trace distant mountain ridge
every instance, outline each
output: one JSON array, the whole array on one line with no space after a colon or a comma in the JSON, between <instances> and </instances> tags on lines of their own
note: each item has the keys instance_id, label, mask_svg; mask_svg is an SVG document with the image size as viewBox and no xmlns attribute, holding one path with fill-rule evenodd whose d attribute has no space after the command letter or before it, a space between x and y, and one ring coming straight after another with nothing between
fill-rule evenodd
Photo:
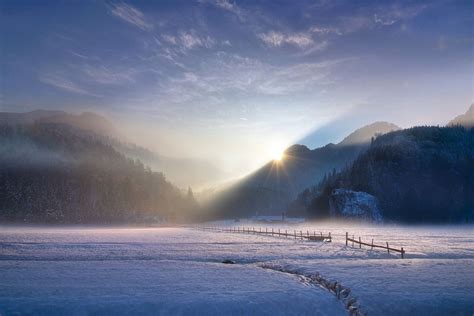
<instances>
[{"instance_id":1,"label":"distant mountain ridge","mask_svg":"<svg viewBox=\"0 0 474 316\"><path fill-rule=\"evenodd\" d=\"M285 151L283 161L271 161L227 190L219 193L210 208L218 213L223 212L228 215L243 216L252 215L257 212L264 213L278 213L285 210L290 202L295 198L297 194L306 188L316 184L328 173L343 168L357 158L359 154L368 148L373 138L400 128L392 123L384 122L375 122L359 129L347 136L344 140L337 144L331 144L311 150L303 145L292 145Z\"/></svg>"},{"instance_id":2,"label":"distant mountain ridge","mask_svg":"<svg viewBox=\"0 0 474 316\"><path fill-rule=\"evenodd\" d=\"M128 157L133 159L137 159L155 171L163 172L174 184L184 188L191 186L199 185L206 182L219 180L223 172L208 161L189 158L175 158L160 154L138 145L131 143L127 140L110 120L98 114L91 112L85 112L78 114L73 114L62 111L37 110L25 113L5 112L0 112L0 125L16 126L17 125L26 126L34 124L60 124L75 128L77 133L91 133L100 138L103 142L112 146L118 151Z\"/></svg>"},{"instance_id":3,"label":"distant mountain ridge","mask_svg":"<svg viewBox=\"0 0 474 316\"><path fill-rule=\"evenodd\" d=\"M80 114L73 114L62 111L38 110L24 113L4 112L0 112L0 124L13 125L25 125L32 124L36 122L41 123L49 123L66 124L81 129L93 132L101 136L114 137L118 138L119 136L117 130L113 124L103 116L90 112L84 112Z\"/></svg>"},{"instance_id":4,"label":"distant mountain ridge","mask_svg":"<svg viewBox=\"0 0 474 316\"><path fill-rule=\"evenodd\" d=\"M400 127L392 123L380 121L378 121L358 129L353 132L343 139L338 145L353 145L362 144L370 142L373 137L376 137L393 131L400 130Z\"/></svg>"},{"instance_id":5,"label":"distant mountain ridge","mask_svg":"<svg viewBox=\"0 0 474 316\"><path fill-rule=\"evenodd\" d=\"M456 117L448 123L448 126L454 126L458 125L462 126L466 128L473 128L474 126L474 104L471 104L470 108L468 109L466 113L463 114Z\"/></svg>"},{"instance_id":6,"label":"distant mountain ridge","mask_svg":"<svg viewBox=\"0 0 474 316\"><path fill-rule=\"evenodd\" d=\"M354 161L368 150L373 142L383 135L405 135L404 131L394 124L386 122L376 122L356 130L337 144L330 144L311 150L306 146L297 144L289 147L284 154L284 158L281 162L271 161L230 188L216 195L214 202L210 207L211 211L220 216L235 217L245 217L256 213L265 214L279 214L285 211L290 211L300 215L304 214L304 210L314 197L318 194L316 185L322 180L327 181L334 178L338 172L351 167ZM457 117L449 122L447 126L460 126L468 129L474 126L474 105L471 105L466 113ZM449 130L443 130L438 134L426 128L432 135L451 135ZM474 146L471 141L467 146ZM388 136L382 139L393 139ZM392 213L389 217L396 218ZM468 138L463 138L462 143ZM400 144L393 144L394 147ZM415 129L420 131L425 129Z\"/></svg>"}]
</instances>

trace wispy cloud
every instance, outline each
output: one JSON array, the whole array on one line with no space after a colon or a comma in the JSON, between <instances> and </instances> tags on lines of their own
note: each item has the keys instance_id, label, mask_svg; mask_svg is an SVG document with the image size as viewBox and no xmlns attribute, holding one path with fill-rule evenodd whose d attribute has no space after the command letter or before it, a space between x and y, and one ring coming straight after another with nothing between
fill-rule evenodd
<instances>
[{"instance_id":1,"label":"wispy cloud","mask_svg":"<svg viewBox=\"0 0 474 316\"><path fill-rule=\"evenodd\" d=\"M232 2L228 0L199 0L198 2L212 5L235 14L236 15L242 20L243 20L244 16L243 10L234 2Z\"/></svg>"},{"instance_id":2,"label":"wispy cloud","mask_svg":"<svg viewBox=\"0 0 474 316\"><path fill-rule=\"evenodd\" d=\"M77 52L73 50L69 50L69 53L72 55L81 59L87 60L91 58L83 54Z\"/></svg>"},{"instance_id":3,"label":"wispy cloud","mask_svg":"<svg viewBox=\"0 0 474 316\"><path fill-rule=\"evenodd\" d=\"M195 48L212 48L217 43L214 39L207 35L200 35L194 30L192 29L188 31L181 31L176 35L172 35L166 34L162 36L163 40L179 49L183 52Z\"/></svg>"},{"instance_id":4,"label":"wispy cloud","mask_svg":"<svg viewBox=\"0 0 474 316\"><path fill-rule=\"evenodd\" d=\"M288 44L303 48L307 47L315 43L314 42L310 34L306 33L285 34L280 32L270 31L270 32L258 34L258 37L267 45L273 47L278 47L284 44Z\"/></svg>"},{"instance_id":5,"label":"wispy cloud","mask_svg":"<svg viewBox=\"0 0 474 316\"><path fill-rule=\"evenodd\" d=\"M191 49L195 47L202 47L211 48L215 43L213 39L208 36L204 37L200 37L198 36L193 32L184 32L180 34L180 40L183 46L187 49Z\"/></svg>"},{"instance_id":6,"label":"wispy cloud","mask_svg":"<svg viewBox=\"0 0 474 316\"><path fill-rule=\"evenodd\" d=\"M88 64L81 67L84 73L89 79L94 81L100 84L109 85L117 85L131 83L135 82L135 78L134 76L136 72L133 68L122 70L113 70L103 65L99 66L92 66Z\"/></svg>"},{"instance_id":7,"label":"wispy cloud","mask_svg":"<svg viewBox=\"0 0 474 316\"><path fill-rule=\"evenodd\" d=\"M285 41L285 35L281 33L273 31L271 31L267 33L262 33L258 34L258 36L263 42L269 46L277 47L282 45Z\"/></svg>"},{"instance_id":8,"label":"wispy cloud","mask_svg":"<svg viewBox=\"0 0 474 316\"><path fill-rule=\"evenodd\" d=\"M414 18L422 13L426 9L430 6L427 4L417 4L406 6L401 6L400 4L386 3L382 2L381 4L368 7L354 12L350 15L342 15L337 17L328 25L314 25L309 28L309 32L319 36L346 35L358 32L358 31L369 30L379 27L385 27L390 26L398 22Z\"/></svg>"},{"instance_id":9,"label":"wispy cloud","mask_svg":"<svg viewBox=\"0 0 474 316\"><path fill-rule=\"evenodd\" d=\"M317 34L325 35L330 34L342 35L342 33L340 29L336 27L328 27L316 26L312 26L309 30L309 32Z\"/></svg>"},{"instance_id":10,"label":"wispy cloud","mask_svg":"<svg viewBox=\"0 0 474 316\"><path fill-rule=\"evenodd\" d=\"M414 18L425 10L429 6L425 4L408 6L402 6L395 4L387 8L382 8L378 10L374 15L374 19L375 23L383 25L390 25L394 24L399 21Z\"/></svg>"},{"instance_id":11,"label":"wispy cloud","mask_svg":"<svg viewBox=\"0 0 474 316\"><path fill-rule=\"evenodd\" d=\"M143 30L150 30L153 28L153 24L147 21L144 13L138 9L128 4L124 3L117 3L111 5L109 9L112 14L117 17Z\"/></svg>"},{"instance_id":12,"label":"wispy cloud","mask_svg":"<svg viewBox=\"0 0 474 316\"><path fill-rule=\"evenodd\" d=\"M51 74L40 75L39 79L41 82L68 92L85 95L96 96L96 95L86 90L77 84L70 80L59 75Z\"/></svg>"},{"instance_id":13,"label":"wispy cloud","mask_svg":"<svg viewBox=\"0 0 474 316\"><path fill-rule=\"evenodd\" d=\"M311 90L315 92L319 88L334 83L330 76L336 67L349 60L335 60L313 63L299 63L291 65L274 66L255 59L220 52L215 55L213 59L208 61L198 70L184 72L167 82L161 85L159 94L162 101L168 104L170 103L197 102L205 100L210 104L211 97L219 105L222 95L227 102L231 96L245 97L291 95L298 92Z\"/></svg>"},{"instance_id":14,"label":"wispy cloud","mask_svg":"<svg viewBox=\"0 0 474 316\"><path fill-rule=\"evenodd\" d=\"M331 61L312 63L302 63L281 67L270 67L271 76L269 76L258 85L259 91L265 94L276 95L280 95L289 94L323 85L334 83L329 77L333 70L334 66L340 64L344 60L334 60L336 61Z\"/></svg>"},{"instance_id":15,"label":"wispy cloud","mask_svg":"<svg viewBox=\"0 0 474 316\"><path fill-rule=\"evenodd\" d=\"M236 13L239 12L239 8L236 4L231 2L228 0L217 0L213 3L215 3L215 5L226 10Z\"/></svg>"}]
</instances>

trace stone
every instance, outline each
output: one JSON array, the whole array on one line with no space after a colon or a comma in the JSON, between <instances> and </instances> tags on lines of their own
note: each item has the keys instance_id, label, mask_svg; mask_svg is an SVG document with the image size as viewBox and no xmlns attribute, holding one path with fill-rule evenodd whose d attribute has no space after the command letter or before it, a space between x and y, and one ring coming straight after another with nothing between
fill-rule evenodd
<instances>
[{"instance_id":1,"label":"stone","mask_svg":"<svg viewBox=\"0 0 474 316\"><path fill-rule=\"evenodd\" d=\"M361 192L344 189L335 189L332 193L330 199L330 215L334 217L365 220L375 222L382 222L383 218L380 210L378 206L378 201L376 197L365 192Z\"/></svg>"}]
</instances>

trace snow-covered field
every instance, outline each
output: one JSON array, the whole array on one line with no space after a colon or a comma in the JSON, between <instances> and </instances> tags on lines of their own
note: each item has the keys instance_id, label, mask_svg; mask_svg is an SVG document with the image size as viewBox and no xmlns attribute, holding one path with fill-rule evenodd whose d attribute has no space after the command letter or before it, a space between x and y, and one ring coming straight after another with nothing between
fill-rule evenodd
<instances>
[{"instance_id":1,"label":"snow-covered field","mask_svg":"<svg viewBox=\"0 0 474 316\"><path fill-rule=\"evenodd\" d=\"M351 290L350 298L355 298L361 310L371 315L472 315L474 311L474 230L472 226L448 227L410 227L331 224L291 224L273 223L265 226L284 229L331 232L334 239L332 243L311 242L274 237L228 233L206 232L191 228L52 228L0 227L0 315L33 314L37 315L68 314L82 315L87 314L139 314L246 315L250 314L285 315L347 315L343 300L307 277L317 275L328 281L336 281ZM388 254L382 250L359 249L345 246L344 235L346 231L367 241L386 242L397 248L403 246L407 252L405 260L397 254ZM257 227L262 224L240 222L235 225ZM222 264L225 259L233 260L237 264ZM227 226L235 223L218 223Z\"/></svg>"}]
</instances>

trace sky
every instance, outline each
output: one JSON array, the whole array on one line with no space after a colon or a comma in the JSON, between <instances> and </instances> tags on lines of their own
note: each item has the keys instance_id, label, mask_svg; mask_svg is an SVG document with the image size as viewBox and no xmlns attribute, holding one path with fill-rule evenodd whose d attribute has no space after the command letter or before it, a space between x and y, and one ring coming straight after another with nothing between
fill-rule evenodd
<instances>
[{"instance_id":1,"label":"sky","mask_svg":"<svg viewBox=\"0 0 474 316\"><path fill-rule=\"evenodd\" d=\"M402 127L424 124L444 124L453 117L466 111L473 100L473 1L343 1L337 0L285 1L193 0L181 1L14 1L0 0L0 110L20 112L43 108L73 112L92 111L109 116L131 140L167 156L208 159L230 174L238 175L251 171L293 143L302 142L312 148L340 140L354 129L379 120L392 122Z\"/></svg>"}]
</instances>

